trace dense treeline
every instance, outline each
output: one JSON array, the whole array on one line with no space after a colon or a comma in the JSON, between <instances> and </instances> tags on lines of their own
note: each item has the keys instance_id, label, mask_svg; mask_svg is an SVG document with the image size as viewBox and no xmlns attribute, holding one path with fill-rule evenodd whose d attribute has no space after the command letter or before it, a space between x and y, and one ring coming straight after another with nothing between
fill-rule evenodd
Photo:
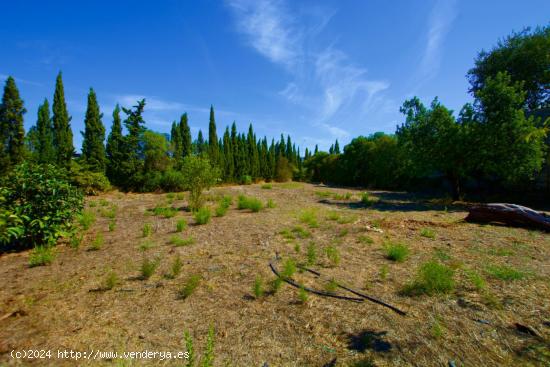
<instances>
[{"instance_id":1,"label":"dense treeline","mask_svg":"<svg viewBox=\"0 0 550 367\"><path fill-rule=\"evenodd\" d=\"M67 109L61 72L57 77L51 116L49 100L45 99L38 109L36 123L25 137L23 126L23 116L26 111L13 77L9 77L5 85L0 118L2 137L0 155L0 173L7 174L18 164L25 161L41 164L52 164L69 171L72 182L90 192L102 191L113 184L124 190L148 191L163 190L182 190L183 162L186 157L197 156L208 160L212 167L219 171L219 180L223 182L248 183L259 180L285 180L302 177L300 152L289 136L268 142L266 137L258 139L251 123L247 133L239 133L234 121L231 128L226 127L223 137L218 138L214 107L210 109L208 140L204 140L202 130L198 134L197 139L192 140L187 113L183 114L178 122L174 121L169 139L165 135L148 130L143 117L146 101L137 101L136 105L130 108L116 106L112 114L111 130L107 138L100 107L94 90L89 91L84 123L82 150L80 157L75 154L70 116Z\"/></svg>"},{"instance_id":2,"label":"dense treeline","mask_svg":"<svg viewBox=\"0 0 550 367\"><path fill-rule=\"evenodd\" d=\"M378 133L368 137L358 137L345 147L341 155L336 143L328 153L320 152L306 158L304 164L311 180L339 184L385 188L402 188L409 189L419 183L426 185L428 181L445 182L456 199L462 194L464 186L478 190L484 186L490 188L492 192L513 189L525 192L543 186L550 192L549 155L547 132L550 114L550 26L532 31L528 29L511 35L498 43L494 50L480 52L468 75L474 102L466 104L456 116L435 97L430 106L426 106L416 97L404 102L400 110L405 115L405 122L398 127L394 135Z\"/></svg>"}]
</instances>

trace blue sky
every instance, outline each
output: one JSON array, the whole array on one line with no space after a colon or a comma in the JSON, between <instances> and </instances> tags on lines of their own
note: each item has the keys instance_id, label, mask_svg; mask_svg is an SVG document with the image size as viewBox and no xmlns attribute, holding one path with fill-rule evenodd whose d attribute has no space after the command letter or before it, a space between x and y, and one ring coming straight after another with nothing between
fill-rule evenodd
<instances>
[{"instance_id":1,"label":"blue sky","mask_svg":"<svg viewBox=\"0 0 550 367\"><path fill-rule=\"evenodd\" d=\"M214 104L219 134L235 120L240 130L245 130L251 121L260 136L276 137L281 133L290 134L300 146L327 148L337 137L343 145L356 136L381 131L392 133L403 120L398 108L405 99L417 95L428 104L435 96L455 111L471 99L467 92L468 85L465 75L478 51L492 47L498 39L524 27L549 24L550 4L549 0L503 1L453 0L399 1L274 0L134 1L54 1L3 1L0 27L0 80L10 75L15 77L28 111L25 117L25 129L35 124L38 104L46 97L52 101L56 73L62 70L76 148L80 149L87 90L93 86L98 96L106 127L110 131L112 109L115 103L130 107L139 98L147 98L145 118L150 129L168 133L172 121L187 111L194 138L199 130L207 131L209 105Z\"/></svg>"}]
</instances>

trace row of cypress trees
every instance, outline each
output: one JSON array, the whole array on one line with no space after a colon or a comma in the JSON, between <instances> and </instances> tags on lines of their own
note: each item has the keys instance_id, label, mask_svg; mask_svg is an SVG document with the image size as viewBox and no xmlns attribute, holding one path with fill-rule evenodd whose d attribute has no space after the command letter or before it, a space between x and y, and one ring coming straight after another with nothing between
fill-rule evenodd
<instances>
[{"instance_id":1,"label":"row of cypress trees","mask_svg":"<svg viewBox=\"0 0 550 367\"><path fill-rule=\"evenodd\" d=\"M207 141L200 130L196 139L192 139L187 112L182 115L179 122L173 122L170 136L169 149L165 152L175 169L181 168L181 162L186 156L197 155L207 157L213 166L219 167L224 182L239 182L243 180L274 179L286 179L300 175L302 164L299 150L289 137L282 136L278 142L273 138L269 144L266 136L258 140L251 123L247 134L239 133L234 121L231 128L226 127L223 137L218 138L214 110L211 106ZM5 173L14 166L27 159L40 163L52 163L69 170L75 154L71 121L65 99L61 72L57 75L52 107L50 116L50 104L47 97L38 109L36 125L32 126L26 136L23 125L23 116L26 111L13 77L8 77L5 84L0 111L0 172ZM112 114L113 123L105 145L105 127L95 91L90 88L84 122L82 152L79 163L91 172L104 173L114 185L125 186L126 179L134 176L143 168L145 122L142 115L145 107L145 100L140 101L132 108L122 108L117 104ZM126 117L122 122L121 111ZM122 133L124 124L126 134ZM306 148L306 156L310 155Z\"/></svg>"}]
</instances>

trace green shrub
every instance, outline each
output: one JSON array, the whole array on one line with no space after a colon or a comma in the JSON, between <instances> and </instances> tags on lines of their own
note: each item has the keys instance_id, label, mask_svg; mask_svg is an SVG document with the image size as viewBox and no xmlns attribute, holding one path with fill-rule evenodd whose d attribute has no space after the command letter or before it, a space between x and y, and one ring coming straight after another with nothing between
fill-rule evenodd
<instances>
[{"instance_id":1,"label":"green shrub","mask_svg":"<svg viewBox=\"0 0 550 367\"><path fill-rule=\"evenodd\" d=\"M319 227L319 225L317 219L317 214L315 210L313 209L307 209L302 211L301 211L298 217L301 222L306 224L311 228L315 228Z\"/></svg>"},{"instance_id":2,"label":"green shrub","mask_svg":"<svg viewBox=\"0 0 550 367\"><path fill-rule=\"evenodd\" d=\"M93 251L97 251L101 249L103 247L104 243L104 238L102 233L98 233L95 238L92 242L90 246L89 250Z\"/></svg>"},{"instance_id":3,"label":"green shrub","mask_svg":"<svg viewBox=\"0 0 550 367\"><path fill-rule=\"evenodd\" d=\"M505 266L495 266L491 265L486 267L486 272L491 276L498 279L505 281L510 281L523 279L525 277L525 273L522 272L511 267Z\"/></svg>"},{"instance_id":4,"label":"green shrub","mask_svg":"<svg viewBox=\"0 0 550 367\"><path fill-rule=\"evenodd\" d=\"M163 173L160 179L159 186L165 191L179 191L184 190L185 186L185 182L184 173L171 169L169 169ZM169 197L169 199L173 199L173 197Z\"/></svg>"},{"instance_id":5,"label":"green shrub","mask_svg":"<svg viewBox=\"0 0 550 367\"><path fill-rule=\"evenodd\" d=\"M296 265L295 261L291 258L290 258L285 261L283 265L283 269L281 273L281 276L286 279L292 277L296 271Z\"/></svg>"},{"instance_id":6,"label":"green shrub","mask_svg":"<svg viewBox=\"0 0 550 367\"><path fill-rule=\"evenodd\" d=\"M38 246L33 249L30 255L29 260L29 267L33 267L46 265L51 263L55 256L54 249L50 246L45 245L43 246Z\"/></svg>"},{"instance_id":7,"label":"green shrub","mask_svg":"<svg viewBox=\"0 0 550 367\"><path fill-rule=\"evenodd\" d=\"M263 297L264 293L264 289L263 282L262 278L259 276L258 275L255 279L252 289L253 291L253 293L256 299Z\"/></svg>"},{"instance_id":8,"label":"green shrub","mask_svg":"<svg viewBox=\"0 0 550 367\"><path fill-rule=\"evenodd\" d=\"M259 212L262 208L263 210L263 204L259 199L255 198L250 198L243 195L238 196L238 203L237 205L239 210L245 209L249 209L253 212Z\"/></svg>"},{"instance_id":9,"label":"green shrub","mask_svg":"<svg viewBox=\"0 0 550 367\"><path fill-rule=\"evenodd\" d=\"M156 258L152 260L144 257L140 268L141 275L141 279L144 280L148 279L154 274L160 263L160 259Z\"/></svg>"},{"instance_id":10,"label":"green shrub","mask_svg":"<svg viewBox=\"0 0 550 367\"><path fill-rule=\"evenodd\" d=\"M109 222L108 227L109 232L113 232L116 228L116 220L115 222L114 220Z\"/></svg>"},{"instance_id":11,"label":"green shrub","mask_svg":"<svg viewBox=\"0 0 550 367\"><path fill-rule=\"evenodd\" d=\"M312 242L308 245L307 250L307 265L312 265L316 263L317 257L317 250L315 245L316 244Z\"/></svg>"},{"instance_id":12,"label":"green shrub","mask_svg":"<svg viewBox=\"0 0 550 367\"><path fill-rule=\"evenodd\" d=\"M171 265L170 272L164 276L169 279L174 279L180 275L183 266L183 262L179 256L177 256Z\"/></svg>"},{"instance_id":13,"label":"green shrub","mask_svg":"<svg viewBox=\"0 0 550 367\"><path fill-rule=\"evenodd\" d=\"M187 298L193 293L200 283L201 277L197 275L192 275L187 278L178 292L178 295L180 299L185 299Z\"/></svg>"},{"instance_id":14,"label":"green shrub","mask_svg":"<svg viewBox=\"0 0 550 367\"><path fill-rule=\"evenodd\" d=\"M241 181L243 185L251 185L253 182L252 177L248 175L243 175Z\"/></svg>"},{"instance_id":15,"label":"green shrub","mask_svg":"<svg viewBox=\"0 0 550 367\"><path fill-rule=\"evenodd\" d=\"M432 230L428 228L424 228L420 230L420 235L427 238L434 239L435 237L435 232Z\"/></svg>"},{"instance_id":16,"label":"green shrub","mask_svg":"<svg viewBox=\"0 0 550 367\"><path fill-rule=\"evenodd\" d=\"M183 219L179 219L176 224L176 232L180 232L184 231L187 227L187 223L185 219L181 218Z\"/></svg>"},{"instance_id":17,"label":"green shrub","mask_svg":"<svg viewBox=\"0 0 550 367\"><path fill-rule=\"evenodd\" d=\"M267 199L269 200L266 203L266 207L270 209L272 209L276 207L276 206L275 202L271 199Z\"/></svg>"},{"instance_id":18,"label":"green shrub","mask_svg":"<svg viewBox=\"0 0 550 367\"><path fill-rule=\"evenodd\" d=\"M91 211L87 210L84 210L78 217L78 221L80 225L83 230L87 230L95 223L96 219L95 213Z\"/></svg>"},{"instance_id":19,"label":"green shrub","mask_svg":"<svg viewBox=\"0 0 550 367\"><path fill-rule=\"evenodd\" d=\"M219 200L218 205L216 209L216 216L220 217L225 216L226 213L232 203L232 198L229 196L224 196L223 198Z\"/></svg>"},{"instance_id":20,"label":"green shrub","mask_svg":"<svg viewBox=\"0 0 550 367\"><path fill-rule=\"evenodd\" d=\"M302 285L299 289L298 294L298 298L300 303L305 304L308 300L308 296L307 292L303 286Z\"/></svg>"},{"instance_id":21,"label":"green shrub","mask_svg":"<svg viewBox=\"0 0 550 367\"><path fill-rule=\"evenodd\" d=\"M177 213L177 209L172 207L169 207L157 206L149 211L155 215L158 216L162 216L166 218L170 218L175 216Z\"/></svg>"},{"instance_id":22,"label":"green shrub","mask_svg":"<svg viewBox=\"0 0 550 367\"><path fill-rule=\"evenodd\" d=\"M272 189L272 184L270 183L266 183L262 185L261 184L261 189Z\"/></svg>"},{"instance_id":23,"label":"green shrub","mask_svg":"<svg viewBox=\"0 0 550 367\"><path fill-rule=\"evenodd\" d=\"M201 225L207 224L210 220L212 215L210 209L206 207L203 207L194 212L194 217L196 224Z\"/></svg>"},{"instance_id":24,"label":"green shrub","mask_svg":"<svg viewBox=\"0 0 550 367\"><path fill-rule=\"evenodd\" d=\"M94 172L84 165L79 164L73 159L70 164L68 179L71 184L79 188L87 195L97 195L103 192L110 190L111 186L108 179L103 172Z\"/></svg>"},{"instance_id":25,"label":"green shrub","mask_svg":"<svg viewBox=\"0 0 550 367\"><path fill-rule=\"evenodd\" d=\"M405 244L399 243L394 243L388 240L384 245L385 257L390 260L398 262L403 262L408 257L409 253L409 248Z\"/></svg>"},{"instance_id":26,"label":"green shrub","mask_svg":"<svg viewBox=\"0 0 550 367\"><path fill-rule=\"evenodd\" d=\"M363 192L361 195L361 203L364 205L369 206L373 204L373 202L368 192Z\"/></svg>"},{"instance_id":27,"label":"green shrub","mask_svg":"<svg viewBox=\"0 0 550 367\"><path fill-rule=\"evenodd\" d=\"M103 289L107 290L111 290L112 289L117 285L118 285L120 281L117 275L113 270L109 271L104 281L103 285Z\"/></svg>"},{"instance_id":28,"label":"green shrub","mask_svg":"<svg viewBox=\"0 0 550 367\"><path fill-rule=\"evenodd\" d=\"M202 192L213 186L218 180L220 176L219 168L212 167L208 159L195 156L188 156L184 158L181 169L183 176L184 189L189 190L189 206L192 211L195 211L202 207L203 201Z\"/></svg>"},{"instance_id":29,"label":"green shrub","mask_svg":"<svg viewBox=\"0 0 550 367\"><path fill-rule=\"evenodd\" d=\"M151 224L149 223L145 223L142 228L142 237L147 237L151 235L153 229Z\"/></svg>"},{"instance_id":30,"label":"green shrub","mask_svg":"<svg viewBox=\"0 0 550 367\"><path fill-rule=\"evenodd\" d=\"M340 262L340 254L337 248L336 248L332 246L329 246L325 248L325 253L332 267L338 266Z\"/></svg>"},{"instance_id":31,"label":"green shrub","mask_svg":"<svg viewBox=\"0 0 550 367\"><path fill-rule=\"evenodd\" d=\"M170 239L170 243L175 246L180 247L182 247L190 245L194 243L194 238L190 237L184 239L177 236L172 236Z\"/></svg>"},{"instance_id":32,"label":"green shrub","mask_svg":"<svg viewBox=\"0 0 550 367\"><path fill-rule=\"evenodd\" d=\"M429 261L420 266L416 279L409 283L402 289L402 293L406 295L411 295L411 296L424 294L431 295L442 293L450 293L454 288L454 270L447 266L434 261Z\"/></svg>"}]
</instances>

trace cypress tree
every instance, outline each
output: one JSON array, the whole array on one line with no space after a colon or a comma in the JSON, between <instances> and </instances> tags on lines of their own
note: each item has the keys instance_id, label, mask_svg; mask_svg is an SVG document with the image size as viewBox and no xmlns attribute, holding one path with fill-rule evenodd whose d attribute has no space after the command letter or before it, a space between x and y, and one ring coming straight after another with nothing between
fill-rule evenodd
<instances>
[{"instance_id":1,"label":"cypress tree","mask_svg":"<svg viewBox=\"0 0 550 367\"><path fill-rule=\"evenodd\" d=\"M292 146L290 135L287 135L286 150L285 154L284 154L287 159L288 159L289 163L293 163Z\"/></svg>"},{"instance_id":2,"label":"cypress tree","mask_svg":"<svg viewBox=\"0 0 550 367\"><path fill-rule=\"evenodd\" d=\"M182 157L190 156L192 153L192 140L190 128L188 124L188 117L186 112L181 116L179 125L180 135L182 146Z\"/></svg>"},{"instance_id":3,"label":"cypress tree","mask_svg":"<svg viewBox=\"0 0 550 367\"><path fill-rule=\"evenodd\" d=\"M219 159L218 152L219 154L218 139L216 129L216 125L213 106L211 105L210 111L209 124L209 141L208 152L211 162L214 166L219 165Z\"/></svg>"},{"instance_id":4,"label":"cypress tree","mask_svg":"<svg viewBox=\"0 0 550 367\"><path fill-rule=\"evenodd\" d=\"M103 116L100 110L94 90L91 87L88 95L87 108L84 121L85 127L85 131L81 134L83 135L82 152L82 157L91 170L98 172L104 172L106 163L104 140L105 140L105 128L101 120Z\"/></svg>"},{"instance_id":5,"label":"cypress tree","mask_svg":"<svg viewBox=\"0 0 550 367\"><path fill-rule=\"evenodd\" d=\"M336 154L340 154L340 148L338 140L336 139L334 146L334 153Z\"/></svg>"},{"instance_id":6,"label":"cypress tree","mask_svg":"<svg viewBox=\"0 0 550 367\"><path fill-rule=\"evenodd\" d=\"M62 166L68 166L72 158L74 151L72 131L70 125L71 118L68 113L64 95L64 90L61 71L57 76L53 104L52 108L53 112L54 140L54 145L56 149L56 159L58 164Z\"/></svg>"},{"instance_id":7,"label":"cypress tree","mask_svg":"<svg viewBox=\"0 0 550 367\"><path fill-rule=\"evenodd\" d=\"M173 156L176 161L179 161L183 157L182 142L179 126L175 121L172 122L170 138L171 146L173 152Z\"/></svg>"},{"instance_id":8,"label":"cypress tree","mask_svg":"<svg viewBox=\"0 0 550 367\"><path fill-rule=\"evenodd\" d=\"M118 185L122 182L121 165L122 165L123 153L122 151L124 142L124 138L122 132L122 127L120 115L121 110L118 104L117 104L113 112L113 121L110 133L107 140L106 149L107 160L106 171L107 177L113 184Z\"/></svg>"},{"instance_id":9,"label":"cypress tree","mask_svg":"<svg viewBox=\"0 0 550 367\"><path fill-rule=\"evenodd\" d=\"M315 156L318 152L318 145L316 144L315 147L314 154Z\"/></svg>"},{"instance_id":10,"label":"cypress tree","mask_svg":"<svg viewBox=\"0 0 550 367\"><path fill-rule=\"evenodd\" d=\"M146 129L142 115L146 102L142 98L132 109L122 108L123 112L127 115L124 124L128 133L124 138L123 142L121 172L124 178L123 185L124 188L135 188L140 184L139 179L143 166L143 135Z\"/></svg>"},{"instance_id":11,"label":"cypress tree","mask_svg":"<svg viewBox=\"0 0 550 367\"><path fill-rule=\"evenodd\" d=\"M278 145L277 158L278 160L279 158L279 156L284 156L286 153L286 149L285 142L283 134L281 134L281 139Z\"/></svg>"},{"instance_id":12,"label":"cypress tree","mask_svg":"<svg viewBox=\"0 0 550 367\"><path fill-rule=\"evenodd\" d=\"M268 158L269 159L270 173L270 179L274 179L276 171L276 164L277 160L276 153L276 148L275 143L273 138L270 146Z\"/></svg>"},{"instance_id":13,"label":"cypress tree","mask_svg":"<svg viewBox=\"0 0 550 367\"><path fill-rule=\"evenodd\" d=\"M37 133L35 152L36 160L41 163L50 163L55 161L55 149L53 143L53 133L52 120L50 116L49 102L46 98L43 104L39 106L36 127L36 135Z\"/></svg>"},{"instance_id":14,"label":"cypress tree","mask_svg":"<svg viewBox=\"0 0 550 367\"><path fill-rule=\"evenodd\" d=\"M225 168L225 176L227 181L233 181L234 177L234 163L233 148L231 143L231 139L228 126L225 131L223 138L223 144Z\"/></svg>"},{"instance_id":15,"label":"cypress tree","mask_svg":"<svg viewBox=\"0 0 550 367\"><path fill-rule=\"evenodd\" d=\"M199 130L196 144L197 150L197 154L200 155L204 153L205 151L205 142L203 137L202 130Z\"/></svg>"},{"instance_id":16,"label":"cypress tree","mask_svg":"<svg viewBox=\"0 0 550 367\"><path fill-rule=\"evenodd\" d=\"M268 150L267 139L265 136L259 144L260 154L259 153L260 163L260 175L265 179L269 179L270 175L270 165L268 159Z\"/></svg>"},{"instance_id":17,"label":"cypress tree","mask_svg":"<svg viewBox=\"0 0 550 367\"><path fill-rule=\"evenodd\" d=\"M258 150L256 144L255 136L253 130L252 124L250 123L247 138L247 147L248 152L247 156L249 159L249 169L250 175L254 178L259 178L259 161Z\"/></svg>"},{"instance_id":18,"label":"cypress tree","mask_svg":"<svg viewBox=\"0 0 550 367\"><path fill-rule=\"evenodd\" d=\"M23 161L25 154L25 134L23 126L23 116L26 111L23 100L21 98L13 77L10 76L6 81L3 94L2 101L0 105L0 172L6 172L13 166Z\"/></svg>"}]
</instances>

